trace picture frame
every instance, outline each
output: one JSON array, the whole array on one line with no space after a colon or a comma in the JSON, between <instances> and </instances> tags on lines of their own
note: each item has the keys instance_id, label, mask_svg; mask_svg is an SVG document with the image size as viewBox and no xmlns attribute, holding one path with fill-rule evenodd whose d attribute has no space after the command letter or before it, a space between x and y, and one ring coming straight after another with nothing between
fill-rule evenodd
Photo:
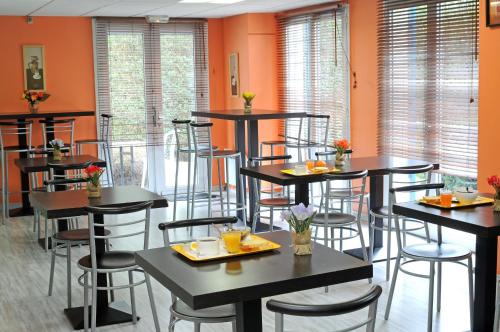
<instances>
[{"instance_id":1,"label":"picture frame","mask_svg":"<svg viewBox=\"0 0 500 332\"><path fill-rule=\"evenodd\" d=\"M239 71L239 64L238 53L230 53L229 58L229 80L231 96L234 97L239 97L240 92Z\"/></svg>"},{"instance_id":2,"label":"picture frame","mask_svg":"<svg viewBox=\"0 0 500 332\"><path fill-rule=\"evenodd\" d=\"M37 91L46 91L46 77L45 54L45 49L43 45L22 45L23 54L23 58L24 86L24 90Z\"/></svg>"},{"instance_id":3,"label":"picture frame","mask_svg":"<svg viewBox=\"0 0 500 332\"><path fill-rule=\"evenodd\" d=\"M485 0L486 2L486 25L487 27L500 26L500 2L497 0Z\"/></svg>"}]
</instances>

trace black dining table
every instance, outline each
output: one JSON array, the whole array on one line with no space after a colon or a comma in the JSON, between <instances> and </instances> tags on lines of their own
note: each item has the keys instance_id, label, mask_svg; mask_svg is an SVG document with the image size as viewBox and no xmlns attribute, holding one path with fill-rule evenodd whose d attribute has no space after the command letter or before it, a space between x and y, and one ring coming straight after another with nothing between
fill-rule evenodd
<instances>
[{"instance_id":1,"label":"black dining table","mask_svg":"<svg viewBox=\"0 0 500 332\"><path fill-rule=\"evenodd\" d=\"M87 206L100 207L115 207L148 201L154 201L152 208L164 208L168 206L167 200L162 196L136 186L117 186L102 188L102 196L99 198L88 198L85 190L79 190L48 192L33 192L29 194L29 199L33 207L41 211L48 219L66 218L86 215L84 208ZM97 290L97 326L100 326L123 323L132 321L132 316L127 312L109 303L107 291ZM83 307L74 307L64 309L65 313L75 330L83 329ZM105 244L103 239L96 239L96 255L105 252ZM107 286L107 281L106 274L98 273L97 280L98 286ZM96 214L93 220L97 223L103 223L103 215ZM104 230L103 227L95 227L96 235L103 235Z\"/></svg>"},{"instance_id":2,"label":"black dining table","mask_svg":"<svg viewBox=\"0 0 500 332\"><path fill-rule=\"evenodd\" d=\"M240 152L243 166L247 165L245 154L250 158L259 156L259 129L258 122L261 120L270 120L296 118L302 118L307 116L307 112L282 112L275 110L253 109L250 113L246 113L243 109L229 109L225 110L196 111L192 112L193 116L215 119L234 121L235 125L234 129L235 141L235 149ZM248 190L250 199L254 196L253 187L249 186ZM250 204L249 211L249 215L253 215L254 211L254 206ZM246 181L244 180L242 184L246 196ZM238 210L238 217L242 220L242 212ZM240 205L241 201L240 195L237 195L237 200ZM239 181L236 182L237 192L239 192ZM247 142L245 142L245 136Z\"/></svg>"},{"instance_id":3,"label":"black dining table","mask_svg":"<svg viewBox=\"0 0 500 332\"><path fill-rule=\"evenodd\" d=\"M43 119L47 121L54 120L55 118L74 117L95 116L95 111L59 111L55 112L25 113L0 114L0 121L12 120L19 123L18 127L23 127L22 123L28 120L39 119ZM20 216L31 215L32 211L29 204L29 200L28 196L30 188L29 187L29 177L27 173L20 172L20 179L22 194L22 204L21 208L13 209L9 212L9 216ZM27 147L28 144L26 134L18 135L18 146L23 147ZM47 142L55 138L53 133L47 133ZM20 152L19 155L21 159L28 158L27 152Z\"/></svg>"},{"instance_id":4,"label":"black dining table","mask_svg":"<svg viewBox=\"0 0 500 332\"><path fill-rule=\"evenodd\" d=\"M290 233L285 231L278 231L258 234L263 237L281 245L279 249L269 252L207 262L192 262L169 248L159 248L136 252L136 263L194 310L228 304L235 304L237 332L262 332L262 298L369 278L373 276L373 268L370 264L315 242L312 255L304 256L296 256L291 248Z\"/></svg>"},{"instance_id":5,"label":"black dining table","mask_svg":"<svg viewBox=\"0 0 500 332\"><path fill-rule=\"evenodd\" d=\"M424 221L475 235L476 239L475 258L474 301L474 311L472 331L493 331L495 304L495 296L497 272L497 239L500 234L500 212L494 212L491 205L481 206L470 208L463 208L451 210L446 210L422 205L417 202L410 202L406 203L398 203L393 206L393 212L399 215Z\"/></svg>"},{"instance_id":6,"label":"black dining table","mask_svg":"<svg viewBox=\"0 0 500 332\"><path fill-rule=\"evenodd\" d=\"M352 158L346 161L345 166L335 166L340 170L335 174L338 174L368 170L370 193L369 191L370 203L370 208L375 209L384 206L384 175L389 174L389 170L393 168L406 168L426 166L434 163L426 161L403 158L391 156L374 156L372 157ZM292 169L300 163L288 163L282 164L265 165L254 167L245 167L241 168L241 174L283 186L295 186L295 204L302 203L308 206L309 202L309 184L324 181L323 174L313 174L301 176L295 176L282 173L281 170L286 169ZM383 231L375 229L373 242L374 252L383 246ZM361 249L345 250L357 257L362 258L363 254ZM376 217L375 224L381 228L383 220ZM256 203L251 195L248 203L252 206ZM327 163L329 167L334 167L334 161ZM439 170L439 164L434 164L434 168Z\"/></svg>"}]
</instances>

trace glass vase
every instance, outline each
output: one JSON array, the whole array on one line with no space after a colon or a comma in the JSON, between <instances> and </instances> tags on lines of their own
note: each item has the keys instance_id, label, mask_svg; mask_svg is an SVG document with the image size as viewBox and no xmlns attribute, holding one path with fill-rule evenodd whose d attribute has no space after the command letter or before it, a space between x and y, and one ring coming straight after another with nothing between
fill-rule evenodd
<instances>
[{"instance_id":1,"label":"glass vase","mask_svg":"<svg viewBox=\"0 0 500 332\"><path fill-rule=\"evenodd\" d=\"M93 183L89 181L88 183L87 181L87 196L90 198L97 198L101 197L101 186L99 182L96 184Z\"/></svg>"},{"instance_id":2,"label":"glass vase","mask_svg":"<svg viewBox=\"0 0 500 332\"><path fill-rule=\"evenodd\" d=\"M343 153L337 152L335 158L335 165L338 166L344 166L345 164L345 154Z\"/></svg>"},{"instance_id":3,"label":"glass vase","mask_svg":"<svg viewBox=\"0 0 500 332\"><path fill-rule=\"evenodd\" d=\"M494 198L493 210L496 212L500 212L500 191L496 191L496 194Z\"/></svg>"},{"instance_id":4,"label":"glass vase","mask_svg":"<svg viewBox=\"0 0 500 332\"><path fill-rule=\"evenodd\" d=\"M55 149L53 152L53 160L58 161L62 160L62 154L61 150Z\"/></svg>"},{"instance_id":5,"label":"glass vase","mask_svg":"<svg viewBox=\"0 0 500 332\"><path fill-rule=\"evenodd\" d=\"M29 103L28 106L29 104L29 109L30 113L34 114L38 113L39 103L37 102L33 103Z\"/></svg>"},{"instance_id":6,"label":"glass vase","mask_svg":"<svg viewBox=\"0 0 500 332\"><path fill-rule=\"evenodd\" d=\"M294 253L296 255L302 256L303 255L311 255L312 253L312 248L311 233L312 231L313 230L309 229L301 233L297 233L293 231L291 232L292 242Z\"/></svg>"},{"instance_id":7,"label":"glass vase","mask_svg":"<svg viewBox=\"0 0 500 332\"><path fill-rule=\"evenodd\" d=\"M244 105L244 113L251 113L252 109L252 105L249 103L245 102Z\"/></svg>"}]
</instances>

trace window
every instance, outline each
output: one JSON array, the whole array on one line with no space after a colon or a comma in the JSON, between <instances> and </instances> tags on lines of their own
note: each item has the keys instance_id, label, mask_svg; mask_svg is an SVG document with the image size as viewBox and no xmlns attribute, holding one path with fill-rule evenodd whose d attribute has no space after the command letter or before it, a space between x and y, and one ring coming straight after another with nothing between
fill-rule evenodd
<instances>
[{"instance_id":1,"label":"window","mask_svg":"<svg viewBox=\"0 0 500 332\"><path fill-rule=\"evenodd\" d=\"M330 115L329 141L349 136L349 112L348 102L349 80L347 47L347 7L340 8L323 12L279 18L278 32L280 40L278 54L280 73L279 99L281 108L288 112L299 111L315 114L325 114Z\"/></svg>"},{"instance_id":2,"label":"window","mask_svg":"<svg viewBox=\"0 0 500 332\"><path fill-rule=\"evenodd\" d=\"M456 185L464 180L452 180L452 176L459 178L477 178L478 68L478 0L442 0L426 1L384 0L379 3L378 49L379 71L379 132L378 137L379 153L426 160L440 163L441 171L449 182Z\"/></svg>"},{"instance_id":3,"label":"window","mask_svg":"<svg viewBox=\"0 0 500 332\"><path fill-rule=\"evenodd\" d=\"M144 19L97 18L95 22L95 47L97 98L98 114L109 113L113 115L110 133L111 137L115 183L130 183L142 185L158 192L166 192L173 184L173 179L169 174L175 167L175 137L171 123L174 118L189 119L193 110L208 110L208 78L207 25L205 20L172 20L167 24L147 24Z\"/></svg>"}]
</instances>

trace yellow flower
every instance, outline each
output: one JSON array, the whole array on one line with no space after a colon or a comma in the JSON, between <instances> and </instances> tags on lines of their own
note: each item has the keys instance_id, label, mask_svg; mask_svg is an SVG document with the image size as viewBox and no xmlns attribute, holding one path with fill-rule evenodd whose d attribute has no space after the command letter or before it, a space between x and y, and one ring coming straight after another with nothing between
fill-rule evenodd
<instances>
[{"instance_id":1,"label":"yellow flower","mask_svg":"<svg viewBox=\"0 0 500 332\"><path fill-rule=\"evenodd\" d=\"M256 95L254 94L256 93L250 92L243 92L242 95L243 99L245 99L245 101L249 102L253 100Z\"/></svg>"}]
</instances>

